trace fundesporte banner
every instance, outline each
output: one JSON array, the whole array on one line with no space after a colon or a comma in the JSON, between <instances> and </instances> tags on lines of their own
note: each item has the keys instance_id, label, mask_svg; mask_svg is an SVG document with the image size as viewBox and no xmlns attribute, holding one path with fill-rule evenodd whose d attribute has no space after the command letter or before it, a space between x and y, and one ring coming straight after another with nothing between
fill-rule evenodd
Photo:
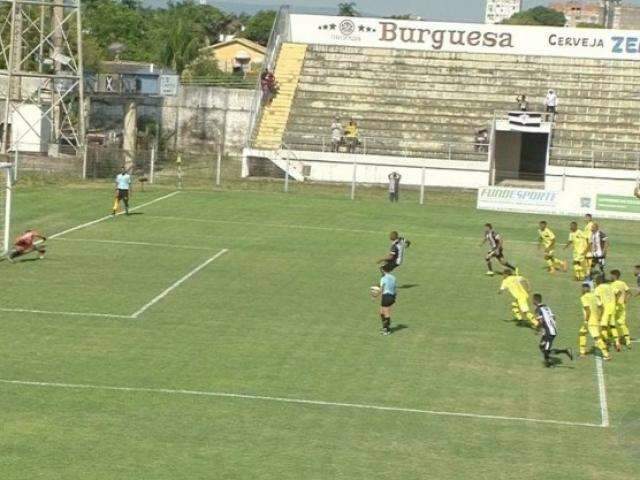
<instances>
[{"instance_id":1,"label":"fundesporte banner","mask_svg":"<svg viewBox=\"0 0 640 480\"><path fill-rule=\"evenodd\" d=\"M640 60L640 31L563 28L412 21L372 18L306 15L292 14L290 18L290 41L298 43L335 45L357 47L369 47L431 51L545 56L621 60Z\"/></svg>"}]
</instances>

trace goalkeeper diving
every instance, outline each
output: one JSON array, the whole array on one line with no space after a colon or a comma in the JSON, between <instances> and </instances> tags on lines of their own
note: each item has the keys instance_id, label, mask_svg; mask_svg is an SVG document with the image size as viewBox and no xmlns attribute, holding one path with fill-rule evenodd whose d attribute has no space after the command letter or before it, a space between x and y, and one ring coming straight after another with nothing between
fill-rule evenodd
<instances>
[{"instance_id":1,"label":"goalkeeper diving","mask_svg":"<svg viewBox=\"0 0 640 480\"><path fill-rule=\"evenodd\" d=\"M12 251L8 253L6 258L13 263L15 259L33 252L38 252L38 259L44 259L46 253L46 249L44 243L46 241L46 237L34 229L29 229L24 232L18 237L16 239Z\"/></svg>"}]
</instances>

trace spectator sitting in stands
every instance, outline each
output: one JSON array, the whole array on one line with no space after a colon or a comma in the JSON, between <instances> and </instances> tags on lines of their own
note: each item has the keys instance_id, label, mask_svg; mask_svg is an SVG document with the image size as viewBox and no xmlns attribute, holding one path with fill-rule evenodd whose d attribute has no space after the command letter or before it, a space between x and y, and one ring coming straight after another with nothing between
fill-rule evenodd
<instances>
[{"instance_id":1,"label":"spectator sitting in stands","mask_svg":"<svg viewBox=\"0 0 640 480\"><path fill-rule=\"evenodd\" d=\"M488 152L488 140L489 142L488 133L488 129L481 129L476 132L474 147L475 152Z\"/></svg>"},{"instance_id":2,"label":"spectator sitting in stands","mask_svg":"<svg viewBox=\"0 0 640 480\"><path fill-rule=\"evenodd\" d=\"M523 94L516 96L516 101L518 105L519 110L524 112L528 111L529 106L526 97L527 96Z\"/></svg>"},{"instance_id":3,"label":"spectator sitting in stands","mask_svg":"<svg viewBox=\"0 0 640 480\"><path fill-rule=\"evenodd\" d=\"M356 148L359 144L359 130L357 124L353 117L344 129L346 145L349 153L355 153Z\"/></svg>"},{"instance_id":4,"label":"spectator sitting in stands","mask_svg":"<svg viewBox=\"0 0 640 480\"><path fill-rule=\"evenodd\" d=\"M555 121L556 110L558 103L558 99L557 95L554 90L550 89L549 90L545 99L545 107L547 114L547 121L549 121L549 114L551 114L551 121Z\"/></svg>"},{"instance_id":5,"label":"spectator sitting in stands","mask_svg":"<svg viewBox=\"0 0 640 480\"><path fill-rule=\"evenodd\" d=\"M333 122L331 126L331 132L332 152L338 152L344 140L343 138L344 132L338 116L335 116Z\"/></svg>"}]
</instances>

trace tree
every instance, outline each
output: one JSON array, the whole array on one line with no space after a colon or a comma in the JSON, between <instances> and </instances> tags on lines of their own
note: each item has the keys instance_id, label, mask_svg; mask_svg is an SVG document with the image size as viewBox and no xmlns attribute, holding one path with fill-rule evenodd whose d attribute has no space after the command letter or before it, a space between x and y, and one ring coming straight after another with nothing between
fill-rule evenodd
<instances>
[{"instance_id":1,"label":"tree","mask_svg":"<svg viewBox=\"0 0 640 480\"><path fill-rule=\"evenodd\" d=\"M166 33L164 50L163 48L160 59L163 64L171 68L180 74L190 62L197 58L200 45L198 36L186 23L182 18L178 18L174 23L172 28Z\"/></svg>"},{"instance_id":2,"label":"tree","mask_svg":"<svg viewBox=\"0 0 640 480\"><path fill-rule=\"evenodd\" d=\"M242 34L243 37L265 46L267 45L276 17L278 12L271 10L265 10L257 13L249 19L245 26L245 30Z\"/></svg>"},{"instance_id":3,"label":"tree","mask_svg":"<svg viewBox=\"0 0 640 480\"><path fill-rule=\"evenodd\" d=\"M501 23L505 24L518 25L533 25L552 26L563 27L566 23L566 19L563 13L543 6L539 6L528 10L514 14L514 15Z\"/></svg>"},{"instance_id":4,"label":"tree","mask_svg":"<svg viewBox=\"0 0 640 480\"><path fill-rule=\"evenodd\" d=\"M356 2L344 2L338 4L339 16L354 17L359 16L359 12L356 9Z\"/></svg>"}]
</instances>

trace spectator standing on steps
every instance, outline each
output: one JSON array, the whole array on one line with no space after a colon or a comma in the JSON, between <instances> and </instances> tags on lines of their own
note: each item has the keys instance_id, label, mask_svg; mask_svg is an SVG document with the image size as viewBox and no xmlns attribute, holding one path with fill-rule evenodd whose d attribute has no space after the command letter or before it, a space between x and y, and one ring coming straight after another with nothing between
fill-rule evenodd
<instances>
[{"instance_id":1,"label":"spectator standing on steps","mask_svg":"<svg viewBox=\"0 0 640 480\"><path fill-rule=\"evenodd\" d=\"M389 183L389 198L391 202L399 202L399 192L401 176L399 173L395 171L388 175Z\"/></svg>"},{"instance_id":2,"label":"spectator standing on steps","mask_svg":"<svg viewBox=\"0 0 640 480\"><path fill-rule=\"evenodd\" d=\"M338 152L343 141L344 132L338 116L336 116L331 126L331 132L332 152Z\"/></svg>"},{"instance_id":3,"label":"spectator standing on steps","mask_svg":"<svg viewBox=\"0 0 640 480\"><path fill-rule=\"evenodd\" d=\"M347 125L344 130L345 138L349 153L354 153L359 142L359 131L358 126L354 119L352 118Z\"/></svg>"},{"instance_id":4,"label":"spectator standing on steps","mask_svg":"<svg viewBox=\"0 0 640 480\"><path fill-rule=\"evenodd\" d=\"M516 97L516 101L518 105L518 109L523 112L524 112L528 111L529 105L525 95L521 94Z\"/></svg>"},{"instance_id":5,"label":"spectator standing on steps","mask_svg":"<svg viewBox=\"0 0 640 480\"><path fill-rule=\"evenodd\" d=\"M551 114L551 121L555 121L555 116L557 111L558 101L558 97L555 91L550 88L545 99L545 107L547 114L547 121L549 121L549 114Z\"/></svg>"}]
</instances>

